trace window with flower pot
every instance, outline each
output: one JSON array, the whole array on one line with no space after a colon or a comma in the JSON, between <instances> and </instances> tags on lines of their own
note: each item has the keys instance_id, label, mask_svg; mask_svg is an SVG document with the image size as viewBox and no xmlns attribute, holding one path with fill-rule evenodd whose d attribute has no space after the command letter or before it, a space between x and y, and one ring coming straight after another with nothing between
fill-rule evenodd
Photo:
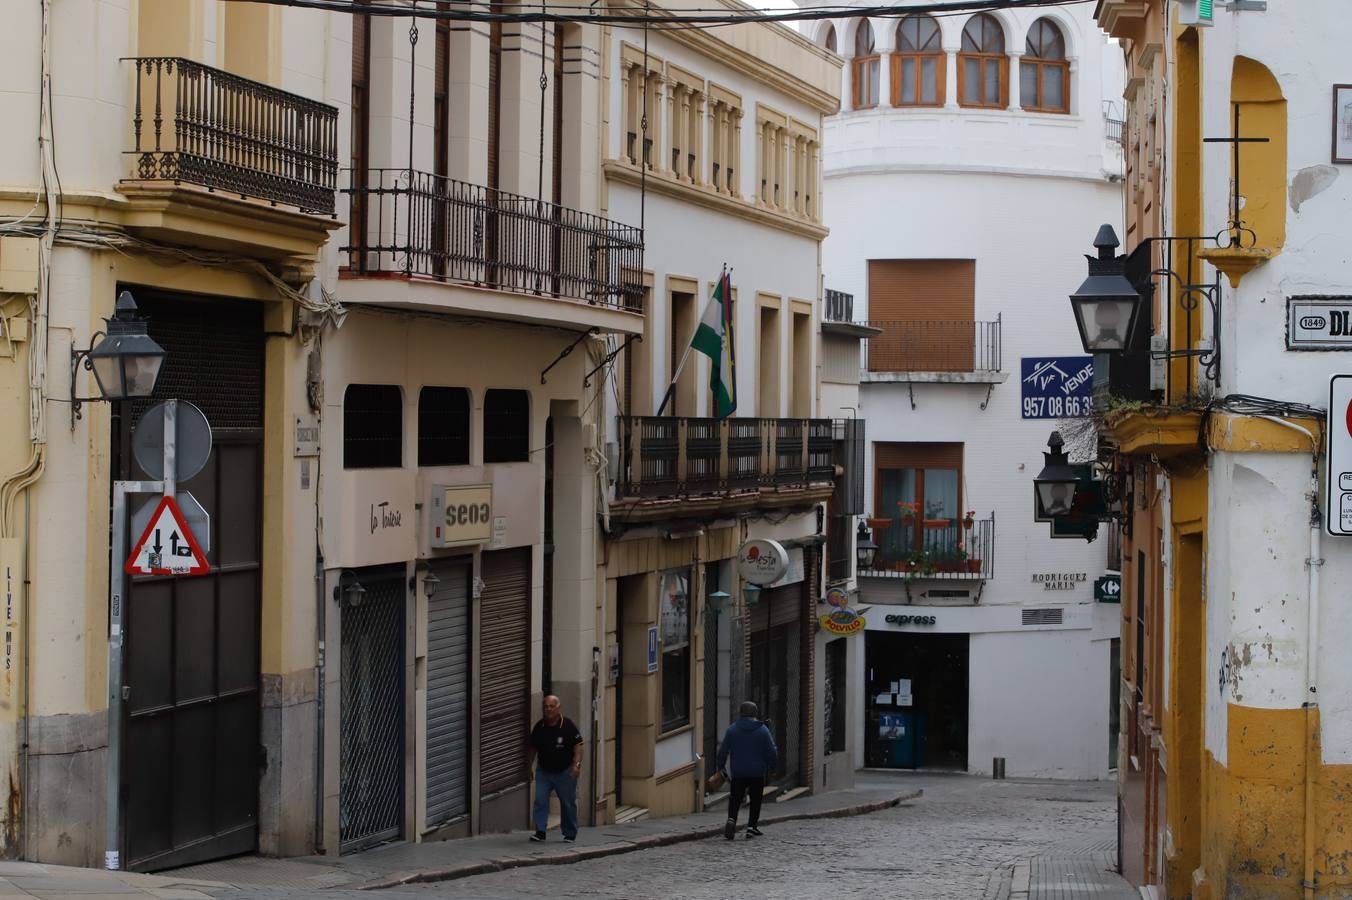
<instances>
[{"instance_id":1,"label":"window with flower pot","mask_svg":"<svg viewBox=\"0 0 1352 900\"><path fill-rule=\"evenodd\" d=\"M967 570L965 511L961 503L963 445L959 443L877 443L875 447L875 519L886 518L892 520L884 527L874 529L874 541L879 545L874 567L925 573Z\"/></svg>"}]
</instances>

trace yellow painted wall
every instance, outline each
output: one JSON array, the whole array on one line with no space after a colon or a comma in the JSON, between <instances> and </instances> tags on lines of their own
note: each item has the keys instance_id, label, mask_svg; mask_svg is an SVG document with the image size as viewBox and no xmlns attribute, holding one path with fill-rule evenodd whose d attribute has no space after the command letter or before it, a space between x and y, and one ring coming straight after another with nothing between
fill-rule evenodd
<instances>
[{"instance_id":1,"label":"yellow painted wall","mask_svg":"<svg viewBox=\"0 0 1352 900\"><path fill-rule=\"evenodd\" d=\"M1232 78L1232 101L1240 105L1242 136L1267 137L1269 142L1242 144L1240 152L1240 187L1244 202L1241 214L1246 226L1256 232L1256 247L1276 253L1284 246L1286 219L1287 105L1276 79L1266 67L1252 59L1236 55Z\"/></svg>"},{"instance_id":2,"label":"yellow painted wall","mask_svg":"<svg viewBox=\"0 0 1352 900\"><path fill-rule=\"evenodd\" d=\"M1202 133L1201 38L1196 28L1180 30L1175 40L1174 133L1170 149L1173 159L1173 203L1171 233L1177 235L1200 235L1204 233L1202 218ZM1171 280L1167 289L1172 304L1170 346L1172 350L1189 350L1201 335L1203 302L1197 297L1186 297L1175 281ZM1190 393L1195 380L1195 362L1185 357L1171 361L1168 402L1177 402ZM1202 264L1188 244L1175 242L1173 249L1173 268L1184 276L1190 285L1202 282ZM1185 307L1184 300L1190 300L1196 308L1190 310Z\"/></svg>"}]
</instances>

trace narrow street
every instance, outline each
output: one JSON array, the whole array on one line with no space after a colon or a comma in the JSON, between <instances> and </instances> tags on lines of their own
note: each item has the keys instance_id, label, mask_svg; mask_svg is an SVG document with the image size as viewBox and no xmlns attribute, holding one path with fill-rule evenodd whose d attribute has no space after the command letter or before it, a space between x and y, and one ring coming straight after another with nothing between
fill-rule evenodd
<instances>
[{"instance_id":1,"label":"narrow street","mask_svg":"<svg viewBox=\"0 0 1352 900\"><path fill-rule=\"evenodd\" d=\"M1110 865L1115 845L1112 782L995 781L958 775L860 774L861 780L922 788L922 798L885 811L851 818L800 820L768 828L763 839L707 839L567 865L519 869L447 882L374 892L297 890L279 886L261 886L211 892L229 900L313 896L452 898L503 900L527 897L680 898L707 900L745 896L798 900L820 897L843 898L889 897L928 900L984 900L1137 896L1121 879L1102 871ZM1016 867L1032 874L1031 886L1020 886Z\"/></svg>"}]
</instances>

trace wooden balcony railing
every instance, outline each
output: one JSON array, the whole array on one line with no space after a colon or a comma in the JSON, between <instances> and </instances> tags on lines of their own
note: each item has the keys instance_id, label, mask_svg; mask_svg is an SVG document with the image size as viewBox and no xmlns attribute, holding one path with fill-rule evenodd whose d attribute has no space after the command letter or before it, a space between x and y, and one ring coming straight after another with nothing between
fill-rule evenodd
<instances>
[{"instance_id":1,"label":"wooden balcony railing","mask_svg":"<svg viewBox=\"0 0 1352 900\"><path fill-rule=\"evenodd\" d=\"M629 417L621 420L622 446L618 491L621 498L659 499L718 495L820 485L829 489L834 473L831 420L822 419L696 418L672 417Z\"/></svg>"},{"instance_id":2,"label":"wooden balcony railing","mask_svg":"<svg viewBox=\"0 0 1352 900\"><path fill-rule=\"evenodd\" d=\"M887 528L873 530L873 541L879 546L871 568L860 572L863 577L952 579L961 580L988 580L994 576L994 554L995 521L993 514L989 519L975 520L969 529L957 518L903 522L895 519Z\"/></svg>"},{"instance_id":3,"label":"wooden balcony railing","mask_svg":"<svg viewBox=\"0 0 1352 900\"><path fill-rule=\"evenodd\" d=\"M350 199L349 240L343 248L349 274L399 274L494 287L503 290L572 299L632 311L642 310L643 235L640 229L567 207L424 172L401 169L374 169L353 172L345 192Z\"/></svg>"},{"instance_id":4,"label":"wooden balcony railing","mask_svg":"<svg viewBox=\"0 0 1352 900\"><path fill-rule=\"evenodd\" d=\"M871 372L951 372L956 373L997 372L1002 371L1001 318L992 321L870 321L868 325L882 330L882 334L868 338L867 368Z\"/></svg>"},{"instance_id":5,"label":"wooden balcony railing","mask_svg":"<svg viewBox=\"0 0 1352 900\"><path fill-rule=\"evenodd\" d=\"M131 59L135 67L132 132L133 180L196 184L212 190L294 206L305 212L333 215L337 182L337 108L180 57L145 57Z\"/></svg>"}]
</instances>

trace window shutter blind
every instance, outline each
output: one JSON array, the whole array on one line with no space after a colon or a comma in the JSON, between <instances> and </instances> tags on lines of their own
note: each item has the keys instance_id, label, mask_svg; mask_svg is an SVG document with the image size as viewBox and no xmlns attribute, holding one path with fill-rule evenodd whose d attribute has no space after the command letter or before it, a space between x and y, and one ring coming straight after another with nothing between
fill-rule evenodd
<instances>
[{"instance_id":1,"label":"window shutter blind","mask_svg":"<svg viewBox=\"0 0 1352 900\"><path fill-rule=\"evenodd\" d=\"M869 260L869 320L885 332L869 341L868 368L873 371L972 371L975 350L974 298L975 292L975 260L952 259L948 260Z\"/></svg>"}]
</instances>

